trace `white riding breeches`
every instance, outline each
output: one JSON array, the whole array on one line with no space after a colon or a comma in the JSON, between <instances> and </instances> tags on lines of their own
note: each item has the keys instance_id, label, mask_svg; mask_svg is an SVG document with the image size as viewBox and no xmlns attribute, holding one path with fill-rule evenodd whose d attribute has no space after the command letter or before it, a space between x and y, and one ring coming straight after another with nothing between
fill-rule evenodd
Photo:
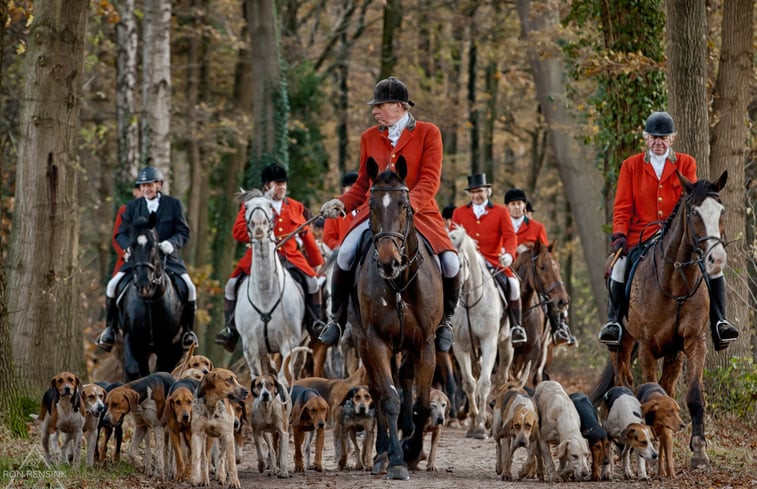
<instances>
[{"instance_id":1,"label":"white riding breeches","mask_svg":"<svg viewBox=\"0 0 757 489\"><path fill-rule=\"evenodd\" d=\"M116 288L122 277L125 275L124 272L118 271L109 281L106 287L106 297L111 298L115 298ZM185 273L181 275L181 277L187 285L188 296L186 301L191 302L196 301L196 288L188 274L189 273Z\"/></svg>"},{"instance_id":2,"label":"white riding breeches","mask_svg":"<svg viewBox=\"0 0 757 489\"><path fill-rule=\"evenodd\" d=\"M351 230L345 237L339 248L337 259L337 265L342 270L347 271L353 268L358 249L363 232L369 228L369 221L366 220ZM446 251L439 254L440 266L443 277L454 277L458 274L460 265L457 253L453 251Z\"/></svg>"},{"instance_id":3,"label":"white riding breeches","mask_svg":"<svg viewBox=\"0 0 757 489\"><path fill-rule=\"evenodd\" d=\"M509 285L509 300L514 301L520 299L520 280L516 277L507 277Z\"/></svg>"},{"instance_id":4,"label":"white riding breeches","mask_svg":"<svg viewBox=\"0 0 757 489\"><path fill-rule=\"evenodd\" d=\"M611 280L621 283L625 283L625 275L627 263L627 256L623 256L617 260L612 270L611 275Z\"/></svg>"}]
</instances>

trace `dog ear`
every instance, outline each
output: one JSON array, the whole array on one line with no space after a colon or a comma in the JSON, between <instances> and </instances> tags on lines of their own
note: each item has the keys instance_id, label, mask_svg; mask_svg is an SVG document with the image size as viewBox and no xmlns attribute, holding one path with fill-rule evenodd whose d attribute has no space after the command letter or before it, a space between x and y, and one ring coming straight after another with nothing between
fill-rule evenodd
<instances>
[{"instance_id":1,"label":"dog ear","mask_svg":"<svg viewBox=\"0 0 757 489\"><path fill-rule=\"evenodd\" d=\"M344 406L346 402L353 399L355 394L357 393L360 388L360 386L355 386L357 387L352 387L347 393L340 403L340 406Z\"/></svg>"},{"instance_id":2,"label":"dog ear","mask_svg":"<svg viewBox=\"0 0 757 489\"><path fill-rule=\"evenodd\" d=\"M312 421L309 413L307 407L303 406L300 413L299 419L301 424L307 425L311 423L312 423Z\"/></svg>"},{"instance_id":3,"label":"dog ear","mask_svg":"<svg viewBox=\"0 0 757 489\"><path fill-rule=\"evenodd\" d=\"M565 456L567 452L568 442L566 441L562 441L557 447L557 454L556 452L557 457L561 459Z\"/></svg>"},{"instance_id":4,"label":"dog ear","mask_svg":"<svg viewBox=\"0 0 757 489\"><path fill-rule=\"evenodd\" d=\"M213 371L209 371L203 378L196 392L196 398L204 398L206 390L211 386L212 386L214 382L211 378L215 379L215 375Z\"/></svg>"},{"instance_id":5,"label":"dog ear","mask_svg":"<svg viewBox=\"0 0 757 489\"><path fill-rule=\"evenodd\" d=\"M275 376L272 376L275 387L275 395L279 396L282 403L286 403L287 401L285 393L286 393L286 389L280 384Z\"/></svg>"},{"instance_id":6,"label":"dog ear","mask_svg":"<svg viewBox=\"0 0 757 489\"><path fill-rule=\"evenodd\" d=\"M632 437L636 436L636 428L633 426L628 426L622 433L622 437L626 440Z\"/></svg>"},{"instance_id":7,"label":"dog ear","mask_svg":"<svg viewBox=\"0 0 757 489\"><path fill-rule=\"evenodd\" d=\"M161 423L165 426L169 421L171 417L173 409L172 408L172 399L170 395L164 404L162 412L159 414Z\"/></svg>"},{"instance_id":8,"label":"dog ear","mask_svg":"<svg viewBox=\"0 0 757 489\"><path fill-rule=\"evenodd\" d=\"M139 394L133 390L129 389L125 390L124 394L128 403L130 411L133 413L136 412L139 405Z\"/></svg>"},{"instance_id":9,"label":"dog ear","mask_svg":"<svg viewBox=\"0 0 757 489\"><path fill-rule=\"evenodd\" d=\"M82 398L81 393L82 385L80 380L77 375L75 378L75 386L72 398L74 412L78 412L80 408Z\"/></svg>"}]
</instances>

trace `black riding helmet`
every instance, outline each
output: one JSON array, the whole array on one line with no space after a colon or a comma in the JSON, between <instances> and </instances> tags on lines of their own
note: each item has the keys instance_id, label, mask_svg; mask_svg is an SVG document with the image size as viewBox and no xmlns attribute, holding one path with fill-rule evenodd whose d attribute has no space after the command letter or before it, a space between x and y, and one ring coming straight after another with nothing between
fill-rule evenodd
<instances>
[{"instance_id":1,"label":"black riding helmet","mask_svg":"<svg viewBox=\"0 0 757 489\"><path fill-rule=\"evenodd\" d=\"M527 202L526 195L524 191L518 188L511 188L506 192L504 200L506 205L507 204L514 201L520 201Z\"/></svg>"},{"instance_id":2,"label":"black riding helmet","mask_svg":"<svg viewBox=\"0 0 757 489\"><path fill-rule=\"evenodd\" d=\"M646 133L652 136L667 136L675 133L675 128L673 119L667 112L661 111L651 113L646 121L645 128Z\"/></svg>"},{"instance_id":3,"label":"black riding helmet","mask_svg":"<svg viewBox=\"0 0 757 489\"><path fill-rule=\"evenodd\" d=\"M341 186L344 187L350 186L355 184L357 180L359 174L355 171L351 171L346 173L342 176L341 182Z\"/></svg>"},{"instance_id":4,"label":"black riding helmet","mask_svg":"<svg viewBox=\"0 0 757 489\"><path fill-rule=\"evenodd\" d=\"M157 168L149 166L140 170L134 185L138 186L145 183L149 183L157 181L163 181L164 179L163 173Z\"/></svg>"},{"instance_id":5,"label":"black riding helmet","mask_svg":"<svg viewBox=\"0 0 757 489\"><path fill-rule=\"evenodd\" d=\"M261 186L265 186L268 182L287 182L288 180L287 172L285 168L279 165L274 163L265 167L262 171L261 178Z\"/></svg>"},{"instance_id":6,"label":"black riding helmet","mask_svg":"<svg viewBox=\"0 0 757 489\"><path fill-rule=\"evenodd\" d=\"M382 80L376 84L374 91L373 99L367 103L370 105L378 105L383 103L402 102L414 107L414 103L409 98L409 93L406 85L400 80L390 76L389 78Z\"/></svg>"}]
</instances>

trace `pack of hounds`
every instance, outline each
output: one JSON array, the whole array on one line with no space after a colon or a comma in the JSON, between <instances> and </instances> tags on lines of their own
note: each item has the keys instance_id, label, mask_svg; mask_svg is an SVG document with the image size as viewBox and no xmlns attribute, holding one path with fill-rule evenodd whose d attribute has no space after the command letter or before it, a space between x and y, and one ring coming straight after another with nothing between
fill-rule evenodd
<instances>
[{"instance_id":1,"label":"pack of hounds","mask_svg":"<svg viewBox=\"0 0 757 489\"><path fill-rule=\"evenodd\" d=\"M208 358L189 351L185 359L172 373L155 373L128 383L95 383L83 385L76 374L68 372L57 373L43 397L38 418L43 449L48 462L79 464L83 438L86 442L86 466L106 462L109 439L115 434L114 461L119 461L125 418L130 415L134 428L126 455L130 462L154 478L187 481L194 485L209 485L211 473L223 484L240 487L237 465L241 462L243 444L251 432L260 473L281 477L290 477L289 454L290 437L294 444L294 472L322 471L326 427L331 426L337 470L347 470L350 447L354 448L356 470L370 470L375 440L376 412L366 381L365 368L361 366L345 379L329 379L317 377L292 378L289 355L283 362L279 374L254 376L248 390L238 382L235 372L214 366ZM535 477L541 480L612 480L614 446L625 478L648 479L646 463L658 460L658 475L673 477L673 432L684 428L678 404L656 383L641 384L634 392L624 387L612 387L604 396L598 411L585 394L575 392L569 396L557 381L542 381L534 390L518 385L502 385L489 396L490 434L496 445L496 472L504 481ZM435 459L442 430L449 420L450 401L442 391L431 389L431 412L425 431L431 434L431 447L426 459L426 470L438 472ZM526 451L526 462L513 474L513 455L520 447ZM636 460L637 475L631 470L632 454ZM315 439L315 456L312 464L309 456ZM144 440L142 460L136 450ZM290 356L310 349L297 347Z\"/></svg>"}]
</instances>

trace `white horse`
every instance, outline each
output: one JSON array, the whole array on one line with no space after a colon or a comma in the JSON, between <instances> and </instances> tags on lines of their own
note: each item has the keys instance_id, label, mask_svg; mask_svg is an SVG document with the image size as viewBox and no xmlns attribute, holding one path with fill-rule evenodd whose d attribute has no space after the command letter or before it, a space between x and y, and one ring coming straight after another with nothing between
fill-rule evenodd
<instances>
[{"instance_id":1,"label":"white horse","mask_svg":"<svg viewBox=\"0 0 757 489\"><path fill-rule=\"evenodd\" d=\"M459 302L452 320L455 337L454 355L461 369L463 387L469 402L469 416L471 422L466 436L482 439L488 435L485 428L486 414L486 402L491 389L491 377L499 346L500 354L500 369L507 373L512 360L513 351L509 338L509 331L507 317L494 280L487 268L484 258L477 250L475 241L459 226L449 232L452 243L458 251L461 267L462 284ZM479 378L475 380L472 361L479 362Z\"/></svg>"},{"instance_id":2,"label":"white horse","mask_svg":"<svg viewBox=\"0 0 757 489\"><path fill-rule=\"evenodd\" d=\"M243 343L243 352L252 376L268 373L269 360L268 355L279 352L284 359L292 349L300 344L304 333L302 325L305 312L304 293L282 264L277 254L273 229L274 225L272 201L258 192L253 191L249 193L245 203L245 215L252 253L252 261L250 275L244 278L238 288L235 315L237 328ZM282 371L278 375L280 383L287 385Z\"/></svg>"}]
</instances>

